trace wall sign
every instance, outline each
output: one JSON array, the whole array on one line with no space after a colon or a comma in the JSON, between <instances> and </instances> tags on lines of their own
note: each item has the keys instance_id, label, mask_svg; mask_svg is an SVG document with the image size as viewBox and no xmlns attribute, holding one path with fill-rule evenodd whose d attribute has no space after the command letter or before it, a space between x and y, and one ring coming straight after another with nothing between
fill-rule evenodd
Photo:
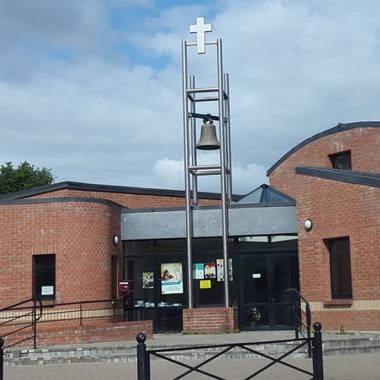
<instances>
[{"instance_id":1,"label":"wall sign","mask_svg":"<svg viewBox=\"0 0 380 380\"><path fill-rule=\"evenodd\" d=\"M162 263L161 266L161 294L183 294L183 282L182 263Z\"/></svg>"},{"instance_id":2,"label":"wall sign","mask_svg":"<svg viewBox=\"0 0 380 380\"><path fill-rule=\"evenodd\" d=\"M41 295L43 296L54 295L54 286L41 286Z\"/></svg>"},{"instance_id":3,"label":"wall sign","mask_svg":"<svg viewBox=\"0 0 380 380\"><path fill-rule=\"evenodd\" d=\"M142 279L143 289L153 289L154 287L154 273L152 272L142 272Z\"/></svg>"},{"instance_id":4,"label":"wall sign","mask_svg":"<svg viewBox=\"0 0 380 380\"><path fill-rule=\"evenodd\" d=\"M210 262L205 264L205 271L204 269L205 274L205 278L208 279L212 279L216 278L216 267L215 262Z\"/></svg>"},{"instance_id":5,"label":"wall sign","mask_svg":"<svg viewBox=\"0 0 380 380\"><path fill-rule=\"evenodd\" d=\"M201 280L200 283L200 289L210 289L211 287L211 280Z\"/></svg>"},{"instance_id":6,"label":"wall sign","mask_svg":"<svg viewBox=\"0 0 380 380\"><path fill-rule=\"evenodd\" d=\"M194 263L193 266L193 279L204 279L204 264L202 263Z\"/></svg>"},{"instance_id":7,"label":"wall sign","mask_svg":"<svg viewBox=\"0 0 380 380\"><path fill-rule=\"evenodd\" d=\"M217 281L219 282L224 281L224 260L222 259L218 259L216 260L217 268Z\"/></svg>"}]
</instances>

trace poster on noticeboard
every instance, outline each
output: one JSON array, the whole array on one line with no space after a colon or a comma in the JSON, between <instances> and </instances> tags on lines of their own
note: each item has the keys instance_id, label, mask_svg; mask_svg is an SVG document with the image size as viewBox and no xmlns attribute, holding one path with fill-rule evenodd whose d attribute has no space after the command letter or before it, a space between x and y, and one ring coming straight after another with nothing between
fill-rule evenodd
<instances>
[{"instance_id":1,"label":"poster on noticeboard","mask_svg":"<svg viewBox=\"0 0 380 380\"><path fill-rule=\"evenodd\" d=\"M217 259L216 262L216 275L217 281L224 281L224 259ZM232 258L229 258L228 261L228 267L229 281L233 281L233 265Z\"/></svg>"},{"instance_id":2,"label":"poster on noticeboard","mask_svg":"<svg viewBox=\"0 0 380 380\"><path fill-rule=\"evenodd\" d=\"M215 262L207 262L209 263L205 263L204 271L205 275L205 279L215 279L216 277L216 267Z\"/></svg>"},{"instance_id":3,"label":"poster on noticeboard","mask_svg":"<svg viewBox=\"0 0 380 380\"><path fill-rule=\"evenodd\" d=\"M161 294L183 294L183 278L182 263L161 263Z\"/></svg>"},{"instance_id":4,"label":"poster on noticeboard","mask_svg":"<svg viewBox=\"0 0 380 380\"><path fill-rule=\"evenodd\" d=\"M154 287L154 273L152 272L142 272L142 279L143 289L153 289Z\"/></svg>"},{"instance_id":5,"label":"poster on noticeboard","mask_svg":"<svg viewBox=\"0 0 380 380\"><path fill-rule=\"evenodd\" d=\"M224 260L222 259L218 259L216 260L217 268L217 281L219 282L224 281Z\"/></svg>"},{"instance_id":6,"label":"poster on noticeboard","mask_svg":"<svg viewBox=\"0 0 380 380\"><path fill-rule=\"evenodd\" d=\"M197 279L202 280L204 279L204 264L202 263L194 263L193 266L193 279Z\"/></svg>"}]
</instances>

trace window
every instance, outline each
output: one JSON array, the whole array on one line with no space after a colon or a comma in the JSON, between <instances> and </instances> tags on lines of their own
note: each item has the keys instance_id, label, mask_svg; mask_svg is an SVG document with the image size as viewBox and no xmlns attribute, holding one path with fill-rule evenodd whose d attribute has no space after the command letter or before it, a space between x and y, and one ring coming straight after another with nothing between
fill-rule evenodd
<instances>
[{"instance_id":1,"label":"window","mask_svg":"<svg viewBox=\"0 0 380 380\"><path fill-rule=\"evenodd\" d=\"M330 160L333 168L336 169L347 170L351 170L351 152L349 151L344 151L346 152L342 152L335 154L329 155Z\"/></svg>"},{"instance_id":2,"label":"window","mask_svg":"<svg viewBox=\"0 0 380 380\"><path fill-rule=\"evenodd\" d=\"M332 299L352 299L351 269L349 239L347 236L342 238L332 239L325 240L329 250L330 258L331 293Z\"/></svg>"},{"instance_id":3,"label":"window","mask_svg":"<svg viewBox=\"0 0 380 380\"><path fill-rule=\"evenodd\" d=\"M33 255L33 296L42 299L55 299L55 255L51 254L44 255Z\"/></svg>"}]
</instances>

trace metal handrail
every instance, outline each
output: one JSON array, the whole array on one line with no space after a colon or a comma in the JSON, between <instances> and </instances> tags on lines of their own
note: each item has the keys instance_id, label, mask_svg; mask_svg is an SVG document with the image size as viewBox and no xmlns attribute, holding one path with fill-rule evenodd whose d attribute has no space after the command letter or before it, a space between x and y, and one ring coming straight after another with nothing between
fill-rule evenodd
<instances>
[{"instance_id":1,"label":"metal handrail","mask_svg":"<svg viewBox=\"0 0 380 380\"><path fill-rule=\"evenodd\" d=\"M7 337L15 334L23 330L30 328L32 329L32 335L28 337L19 340L15 342L4 347L4 348L8 348L28 340L33 339L33 347L36 348L37 321L41 319L43 312L41 300L37 299L31 298L6 307L1 309L0 308L0 313L8 311L16 311L28 309L32 309L30 312L15 316L10 318L8 317L5 321L0 323L0 327L5 326L13 326L26 325L8 332L0 337L1 338ZM21 319L27 317L31 317L31 322L10 323ZM32 302L33 302L33 305L20 307L18 306L26 304ZM40 311L37 315L37 308Z\"/></svg>"},{"instance_id":2,"label":"metal handrail","mask_svg":"<svg viewBox=\"0 0 380 380\"><path fill-rule=\"evenodd\" d=\"M290 288L283 291L285 293L293 293L298 297L297 302L292 302L293 308L297 307L300 312L305 316L306 323L304 323L303 318L300 318L298 314L293 312L293 317L297 318L299 325L295 329L295 337L298 338L300 332L303 337L304 335L301 327L305 327L306 332L308 340L311 336L311 309L309 303L296 288ZM308 343L308 351L309 357L311 357L312 351L311 343ZM305 310L299 305L300 301L303 301L305 305Z\"/></svg>"},{"instance_id":3,"label":"metal handrail","mask_svg":"<svg viewBox=\"0 0 380 380\"><path fill-rule=\"evenodd\" d=\"M105 316L98 315L96 316L83 316L83 312L105 310L113 310L113 307L107 307L83 309L83 305L91 304L108 303L112 305L122 301L121 299L92 300L47 304L43 305L40 299L31 298L0 309L0 313L10 311L22 311L27 310L29 311L19 315L7 317L0 317L0 321L6 318L6 320L0 323L0 327L5 326L16 326L18 327L0 336L0 339L14 335L23 330L30 328L32 329L31 335L6 346L3 348L8 348L28 340L33 339L33 347L37 349L37 322L42 323L55 322L67 320L79 320L81 326L84 319L89 319L109 317L109 315ZM51 309L58 308L64 306L74 306L79 305L79 309L75 310L70 310L70 312L80 312L78 317L61 318L61 314L67 314L68 310L55 310L51 311ZM42 317L46 313L46 309L50 310L48 313L50 317L54 317L47 320L43 320ZM26 317L31 317L31 321L25 321ZM21 306L31 302L32 302L32 305L26 306ZM113 318L119 316L114 313Z\"/></svg>"}]
</instances>

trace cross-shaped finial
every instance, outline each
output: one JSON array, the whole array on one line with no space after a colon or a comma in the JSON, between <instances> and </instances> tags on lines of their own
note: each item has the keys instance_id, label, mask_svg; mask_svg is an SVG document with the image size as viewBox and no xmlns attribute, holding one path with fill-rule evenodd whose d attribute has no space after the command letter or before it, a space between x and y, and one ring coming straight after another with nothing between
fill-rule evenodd
<instances>
[{"instance_id":1,"label":"cross-shaped finial","mask_svg":"<svg viewBox=\"0 0 380 380\"><path fill-rule=\"evenodd\" d=\"M211 24L204 24L204 17L197 17L197 21L196 25L190 25L190 33L197 33L197 42L198 54L204 54L205 52L205 32L211 32L212 28Z\"/></svg>"}]
</instances>

